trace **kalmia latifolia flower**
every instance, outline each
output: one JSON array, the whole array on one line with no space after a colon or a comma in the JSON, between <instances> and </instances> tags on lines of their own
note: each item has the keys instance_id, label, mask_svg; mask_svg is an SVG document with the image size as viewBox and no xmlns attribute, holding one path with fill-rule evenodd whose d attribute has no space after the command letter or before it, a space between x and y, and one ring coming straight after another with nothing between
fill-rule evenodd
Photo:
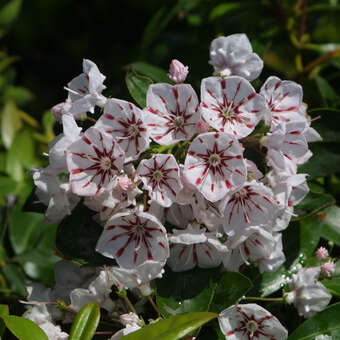
<instances>
[{"instance_id":1,"label":"kalmia latifolia flower","mask_svg":"<svg viewBox=\"0 0 340 340\"><path fill-rule=\"evenodd\" d=\"M147 94L147 106L144 110L145 115L144 119L149 132L152 139L156 142L163 145L170 145L183 140L189 140L196 132L196 124L200 119L199 104L197 96L191 85L183 84L172 86L168 84L154 84L149 87Z\"/></svg>"},{"instance_id":2,"label":"kalmia latifolia flower","mask_svg":"<svg viewBox=\"0 0 340 340\"><path fill-rule=\"evenodd\" d=\"M230 192L239 188L244 184L247 172L245 162L243 158L243 151L239 143L233 136L223 133L218 133L212 132L199 135L194 139L189 148L187 156L185 160L185 165L184 174L188 181L200 191L206 199L215 202L223 198Z\"/></svg>"},{"instance_id":3,"label":"kalmia latifolia flower","mask_svg":"<svg viewBox=\"0 0 340 340\"><path fill-rule=\"evenodd\" d=\"M142 111L133 104L123 100L115 99L108 99L104 109L104 114L100 117L95 126L102 129L116 140L125 153L125 162L137 159L141 152L145 151L149 146L149 138L146 127L142 118Z\"/></svg>"},{"instance_id":4,"label":"kalmia latifolia flower","mask_svg":"<svg viewBox=\"0 0 340 340\"><path fill-rule=\"evenodd\" d=\"M176 83L184 83L189 71L188 70L188 66L184 66L181 62L175 59L171 61L169 73L168 75L171 80Z\"/></svg>"},{"instance_id":5,"label":"kalmia latifolia flower","mask_svg":"<svg viewBox=\"0 0 340 340\"><path fill-rule=\"evenodd\" d=\"M122 169L124 161L124 152L113 138L98 128L90 127L85 133L82 138L70 145L67 151L67 163L70 174L70 182L72 187L72 191L77 194L83 196L89 196L98 194L104 190L112 188L115 177L119 174Z\"/></svg>"},{"instance_id":6,"label":"kalmia latifolia flower","mask_svg":"<svg viewBox=\"0 0 340 340\"><path fill-rule=\"evenodd\" d=\"M129 212L119 213L111 217L106 224L105 228L97 243L96 250L105 256L115 259L120 266L129 269L137 266L148 260L163 261L169 257L169 248L166 230L163 226L155 217L148 213L142 212Z\"/></svg>"},{"instance_id":7,"label":"kalmia latifolia flower","mask_svg":"<svg viewBox=\"0 0 340 340\"><path fill-rule=\"evenodd\" d=\"M260 306L256 304L240 304L238 305L234 305L221 312L218 319L220 328L226 339L231 340L254 340L258 339L265 340L265 339L272 340L286 340L289 334L276 317Z\"/></svg>"},{"instance_id":8,"label":"kalmia latifolia flower","mask_svg":"<svg viewBox=\"0 0 340 340\"><path fill-rule=\"evenodd\" d=\"M210 58L209 62L214 68L214 74L224 76L238 75L250 81L256 79L261 73L263 66L263 61L253 50L248 38L245 34L233 34L227 37L219 37L213 40L210 47Z\"/></svg>"},{"instance_id":9,"label":"kalmia latifolia flower","mask_svg":"<svg viewBox=\"0 0 340 340\"><path fill-rule=\"evenodd\" d=\"M219 131L233 134L237 139L245 137L251 133L264 114L267 108L263 97L258 95L250 83L242 77L235 76L224 79L216 77L211 77L203 79L201 85L201 107L202 115L206 122Z\"/></svg>"},{"instance_id":10,"label":"kalmia latifolia flower","mask_svg":"<svg viewBox=\"0 0 340 340\"><path fill-rule=\"evenodd\" d=\"M179 167L173 155L158 154L147 160L142 160L137 170L137 174L143 182L145 187L149 192L152 201L154 201L164 207L169 207L176 199L177 193L182 189L182 185L180 179Z\"/></svg>"}]
</instances>

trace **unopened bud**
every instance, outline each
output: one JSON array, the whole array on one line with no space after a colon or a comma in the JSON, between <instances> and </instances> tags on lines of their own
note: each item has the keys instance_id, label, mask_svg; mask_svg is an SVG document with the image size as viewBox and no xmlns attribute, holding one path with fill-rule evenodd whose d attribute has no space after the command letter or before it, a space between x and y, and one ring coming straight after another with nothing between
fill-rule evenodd
<instances>
[{"instance_id":1,"label":"unopened bud","mask_svg":"<svg viewBox=\"0 0 340 340\"><path fill-rule=\"evenodd\" d=\"M325 262L321 267L321 272L326 275L326 276L331 277L332 275L335 271L336 266L334 262L332 261L327 261L329 262Z\"/></svg>"},{"instance_id":2,"label":"unopened bud","mask_svg":"<svg viewBox=\"0 0 340 340\"><path fill-rule=\"evenodd\" d=\"M197 130L199 134L208 132L210 127L208 123L207 123L203 120L201 120L197 123L196 128L197 126Z\"/></svg>"},{"instance_id":3,"label":"unopened bud","mask_svg":"<svg viewBox=\"0 0 340 340\"><path fill-rule=\"evenodd\" d=\"M316 256L318 260L322 260L328 257L329 255L328 250L326 248L322 247L321 247L319 248L318 248L316 252Z\"/></svg>"},{"instance_id":4,"label":"unopened bud","mask_svg":"<svg viewBox=\"0 0 340 340\"><path fill-rule=\"evenodd\" d=\"M119 177L118 183L119 187L124 191L128 191L131 187L132 186L132 182L130 178L129 177L125 175L126 176L124 176L120 178Z\"/></svg>"},{"instance_id":5,"label":"unopened bud","mask_svg":"<svg viewBox=\"0 0 340 340\"><path fill-rule=\"evenodd\" d=\"M170 66L169 73L168 75L170 79L176 83L183 83L185 80L188 74L188 66L184 66L181 62L175 59L171 62Z\"/></svg>"}]
</instances>

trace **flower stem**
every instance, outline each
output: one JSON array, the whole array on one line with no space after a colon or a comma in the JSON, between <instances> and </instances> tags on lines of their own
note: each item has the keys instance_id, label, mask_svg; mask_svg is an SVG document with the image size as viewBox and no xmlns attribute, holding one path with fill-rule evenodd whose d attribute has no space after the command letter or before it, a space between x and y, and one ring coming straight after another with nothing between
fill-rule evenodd
<instances>
[{"instance_id":1,"label":"flower stem","mask_svg":"<svg viewBox=\"0 0 340 340\"><path fill-rule=\"evenodd\" d=\"M267 302L271 301L284 302L284 299L282 297L274 298L257 297L246 297L243 299L248 300L253 300L257 301L255 300L262 301L269 301Z\"/></svg>"},{"instance_id":2,"label":"flower stem","mask_svg":"<svg viewBox=\"0 0 340 340\"><path fill-rule=\"evenodd\" d=\"M131 311L137 315L138 315L135 308L127 296L126 296L124 297L123 297L125 301L128 305Z\"/></svg>"},{"instance_id":3,"label":"flower stem","mask_svg":"<svg viewBox=\"0 0 340 340\"><path fill-rule=\"evenodd\" d=\"M160 314L159 310L157 306L153 300L149 295L148 298L148 299L153 308L156 312L158 316L159 318L160 316Z\"/></svg>"}]
</instances>

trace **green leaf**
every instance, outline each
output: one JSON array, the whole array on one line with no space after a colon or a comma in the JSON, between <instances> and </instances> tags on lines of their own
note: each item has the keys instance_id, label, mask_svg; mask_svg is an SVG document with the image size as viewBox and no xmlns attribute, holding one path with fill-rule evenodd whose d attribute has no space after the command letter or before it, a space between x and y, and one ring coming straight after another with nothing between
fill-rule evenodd
<instances>
[{"instance_id":1,"label":"green leaf","mask_svg":"<svg viewBox=\"0 0 340 340\"><path fill-rule=\"evenodd\" d=\"M321 227L321 236L326 239L330 240L334 242L339 246L340 246L340 208L337 206L332 206L320 212L318 216L318 220Z\"/></svg>"},{"instance_id":2,"label":"green leaf","mask_svg":"<svg viewBox=\"0 0 340 340\"><path fill-rule=\"evenodd\" d=\"M204 312L209 311L209 307L215 292L216 284L211 280L208 286L204 289L196 296L190 299L181 300L177 300L172 297L163 297L157 293L156 298L158 307L161 314L164 318L179 314L187 313L192 312Z\"/></svg>"},{"instance_id":3,"label":"green leaf","mask_svg":"<svg viewBox=\"0 0 340 340\"><path fill-rule=\"evenodd\" d=\"M239 9L241 7L241 3L233 3L227 2L229 3L224 3L220 4L213 8L211 12L210 11L209 20L211 21L215 20L215 19L224 15L235 9Z\"/></svg>"},{"instance_id":4,"label":"green leaf","mask_svg":"<svg viewBox=\"0 0 340 340\"><path fill-rule=\"evenodd\" d=\"M337 103L340 101L340 97L332 87L327 80L318 75L316 77L315 75L315 80L322 98L323 98L326 103L328 102Z\"/></svg>"},{"instance_id":5,"label":"green leaf","mask_svg":"<svg viewBox=\"0 0 340 340\"><path fill-rule=\"evenodd\" d=\"M73 322L72 327L70 333L69 340L91 340L96 330L99 323L100 317L100 307L97 302L93 302L86 305L78 312Z\"/></svg>"},{"instance_id":6,"label":"green leaf","mask_svg":"<svg viewBox=\"0 0 340 340\"><path fill-rule=\"evenodd\" d=\"M16 106L12 101L7 101L4 107L2 112L1 129L1 133L4 145L8 150L12 144L14 137L16 133L22 126L22 124L20 118L19 111Z\"/></svg>"},{"instance_id":7,"label":"green leaf","mask_svg":"<svg viewBox=\"0 0 340 340\"><path fill-rule=\"evenodd\" d=\"M20 340L48 340L48 338L42 329L30 320L20 317L11 315L7 316L0 315L4 322L7 328Z\"/></svg>"},{"instance_id":8,"label":"green leaf","mask_svg":"<svg viewBox=\"0 0 340 340\"><path fill-rule=\"evenodd\" d=\"M22 4L22 0L11 0L4 6L0 9L0 37L2 37L6 32L9 25L15 20L19 13Z\"/></svg>"},{"instance_id":9,"label":"green leaf","mask_svg":"<svg viewBox=\"0 0 340 340\"><path fill-rule=\"evenodd\" d=\"M317 115L321 114L324 118L317 120L313 123L313 128L321 135L323 143L340 142L340 135L337 128L340 124L340 116L339 112L334 111L326 108L326 109L315 110L314 112L317 112Z\"/></svg>"},{"instance_id":10,"label":"green leaf","mask_svg":"<svg viewBox=\"0 0 340 340\"><path fill-rule=\"evenodd\" d=\"M11 193L14 193L17 186L17 184L15 181L8 177L4 176L0 176L0 197L4 197L3 198L7 195Z\"/></svg>"},{"instance_id":11,"label":"green leaf","mask_svg":"<svg viewBox=\"0 0 340 340\"><path fill-rule=\"evenodd\" d=\"M21 268L16 265L9 263L5 263L1 268L2 271L6 279L9 283L10 288L12 292L21 296L26 296L25 284L27 284L27 279L21 269Z\"/></svg>"},{"instance_id":12,"label":"green leaf","mask_svg":"<svg viewBox=\"0 0 340 340\"><path fill-rule=\"evenodd\" d=\"M313 143L309 146L313 154L311 158L307 163L302 165L299 169L298 173L308 173L308 180L314 179L320 177L324 177L329 175L340 171L340 156L338 151L339 149L339 144L332 144L330 143L325 146L320 143Z\"/></svg>"},{"instance_id":13,"label":"green leaf","mask_svg":"<svg viewBox=\"0 0 340 340\"><path fill-rule=\"evenodd\" d=\"M131 71L142 75L151 78L154 82L171 83L172 83L165 70L159 67L143 62L136 62L129 65L127 66L132 69L131 70Z\"/></svg>"},{"instance_id":14,"label":"green leaf","mask_svg":"<svg viewBox=\"0 0 340 340\"><path fill-rule=\"evenodd\" d=\"M156 280L157 292L160 296L168 298L173 298L179 301L181 301L194 298L202 292L209 284L210 280L217 276L219 271L218 268L211 269L207 269L195 268L191 270L183 272L173 272L169 267L165 267L165 273L161 280ZM176 285L172 284L176 281ZM195 283L193 286L193 281Z\"/></svg>"},{"instance_id":15,"label":"green leaf","mask_svg":"<svg viewBox=\"0 0 340 340\"><path fill-rule=\"evenodd\" d=\"M129 92L132 97L141 108L144 108L146 105L146 94L149 87L153 82L150 78L140 75L134 72L128 72L126 75L125 79Z\"/></svg>"},{"instance_id":16,"label":"green leaf","mask_svg":"<svg viewBox=\"0 0 340 340\"><path fill-rule=\"evenodd\" d=\"M211 305L210 310L219 313L226 308L234 304L252 288L252 282L245 276L240 273L236 272L227 272L222 275L218 282L215 290L215 294Z\"/></svg>"},{"instance_id":17,"label":"green leaf","mask_svg":"<svg viewBox=\"0 0 340 340\"><path fill-rule=\"evenodd\" d=\"M55 136L53 129L56 120L54 116L50 111L47 111L43 113L42 124L44 129L45 135L47 139L47 142L51 141Z\"/></svg>"},{"instance_id":18,"label":"green leaf","mask_svg":"<svg viewBox=\"0 0 340 340\"><path fill-rule=\"evenodd\" d=\"M93 219L95 212L91 211L81 203L79 203L70 216L68 216L62 221L57 230L56 241L56 248L61 253L64 258L94 265L108 264L109 265L115 264L115 261L101 255L95 251L97 241L103 230L102 226L95 222Z\"/></svg>"},{"instance_id":19,"label":"green leaf","mask_svg":"<svg viewBox=\"0 0 340 340\"><path fill-rule=\"evenodd\" d=\"M310 191L307 196L303 199L303 201L296 206L295 207L294 212L297 216L292 219L293 221L302 219L315 214L325 208L331 205L335 204L335 200L333 196L328 194L318 193L317 193Z\"/></svg>"},{"instance_id":20,"label":"green leaf","mask_svg":"<svg viewBox=\"0 0 340 340\"><path fill-rule=\"evenodd\" d=\"M33 93L29 90L23 87L17 86L8 86L4 94L4 99L5 101L10 100L14 102L19 106L20 106L24 105L33 100Z\"/></svg>"},{"instance_id":21,"label":"green leaf","mask_svg":"<svg viewBox=\"0 0 340 340\"><path fill-rule=\"evenodd\" d=\"M262 279L260 285L260 287L261 297L265 297L270 295L272 294L281 288L282 288L285 283L285 275L287 275L287 270L284 266L280 266L275 272L267 272L262 274Z\"/></svg>"},{"instance_id":22,"label":"green leaf","mask_svg":"<svg viewBox=\"0 0 340 340\"><path fill-rule=\"evenodd\" d=\"M43 233L49 226L44 223L44 217L42 214L27 212L22 212L19 206L14 211L10 219L9 224L9 235L12 246L16 254L20 254L28 250L36 247L36 243L41 237Z\"/></svg>"},{"instance_id":23,"label":"green leaf","mask_svg":"<svg viewBox=\"0 0 340 340\"><path fill-rule=\"evenodd\" d=\"M8 305L5 305L1 304L0 307L0 339L2 339L3 334L5 330L5 326L6 327L4 322L1 318L1 314L2 315L6 316L9 315L9 309Z\"/></svg>"},{"instance_id":24,"label":"green leaf","mask_svg":"<svg viewBox=\"0 0 340 340\"><path fill-rule=\"evenodd\" d=\"M334 278L322 280L321 282L329 291L333 296L340 297L340 277L334 277Z\"/></svg>"},{"instance_id":25,"label":"green leaf","mask_svg":"<svg viewBox=\"0 0 340 340\"><path fill-rule=\"evenodd\" d=\"M320 223L319 217L317 215L313 215L306 218L300 221L300 254L303 254L308 257L313 255L316 248L319 242L321 234L322 227Z\"/></svg>"},{"instance_id":26,"label":"green leaf","mask_svg":"<svg viewBox=\"0 0 340 340\"><path fill-rule=\"evenodd\" d=\"M317 335L324 334L328 334L332 335L334 339L338 339L340 335L340 324L339 320L340 310L340 303L336 303L328 307L324 310L314 315L299 326L288 338L288 340L301 340L314 339Z\"/></svg>"},{"instance_id":27,"label":"green leaf","mask_svg":"<svg viewBox=\"0 0 340 340\"><path fill-rule=\"evenodd\" d=\"M192 332L211 320L217 318L218 314L207 312L200 312L196 313L190 313L178 315L173 316L167 319L159 321L157 323L148 325L137 331L129 334L121 338L121 340L166 340L177 340L181 339Z\"/></svg>"}]
</instances>

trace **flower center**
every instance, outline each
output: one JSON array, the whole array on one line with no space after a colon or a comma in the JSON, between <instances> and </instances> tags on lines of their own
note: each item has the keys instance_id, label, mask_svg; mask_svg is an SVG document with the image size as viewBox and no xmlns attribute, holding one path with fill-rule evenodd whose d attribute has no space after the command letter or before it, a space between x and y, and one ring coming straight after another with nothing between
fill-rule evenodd
<instances>
[{"instance_id":1,"label":"flower center","mask_svg":"<svg viewBox=\"0 0 340 340\"><path fill-rule=\"evenodd\" d=\"M248 322L246 326L247 331L250 333L250 337L253 337L254 334L258 328L258 325L256 321L252 320Z\"/></svg>"},{"instance_id":2,"label":"flower center","mask_svg":"<svg viewBox=\"0 0 340 340\"><path fill-rule=\"evenodd\" d=\"M105 169L105 171L110 169L111 167L111 159L108 157L103 157L100 162L100 166L104 171Z\"/></svg>"},{"instance_id":3,"label":"flower center","mask_svg":"<svg viewBox=\"0 0 340 340\"><path fill-rule=\"evenodd\" d=\"M142 236L144 233L145 231L143 227L144 226L138 225L135 227L135 233L140 236Z\"/></svg>"},{"instance_id":4,"label":"flower center","mask_svg":"<svg viewBox=\"0 0 340 340\"><path fill-rule=\"evenodd\" d=\"M230 114L229 109L223 113L223 116L227 118L230 117L231 117L231 112Z\"/></svg>"},{"instance_id":5,"label":"flower center","mask_svg":"<svg viewBox=\"0 0 340 340\"><path fill-rule=\"evenodd\" d=\"M131 125L128 129L129 136L135 136L139 133L139 129L138 126L134 125Z\"/></svg>"},{"instance_id":6,"label":"flower center","mask_svg":"<svg viewBox=\"0 0 340 340\"><path fill-rule=\"evenodd\" d=\"M163 177L163 175L161 171L159 170L155 170L157 171L154 171L153 175L153 179L157 181L160 181Z\"/></svg>"},{"instance_id":7,"label":"flower center","mask_svg":"<svg viewBox=\"0 0 340 340\"><path fill-rule=\"evenodd\" d=\"M241 189L236 193L235 192L235 197L238 198L242 198L248 195L246 194L248 193L246 189L244 188L243 188Z\"/></svg>"},{"instance_id":8,"label":"flower center","mask_svg":"<svg viewBox=\"0 0 340 340\"><path fill-rule=\"evenodd\" d=\"M220 163L221 159L219 155L217 154L212 154L209 159L210 164L214 166L216 166Z\"/></svg>"},{"instance_id":9,"label":"flower center","mask_svg":"<svg viewBox=\"0 0 340 340\"><path fill-rule=\"evenodd\" d=\"M180 116L176 117L173 121L173 124L177 127L182 127L184 124L184 120L182 116Z\"/></svg>"}]
</instances>

